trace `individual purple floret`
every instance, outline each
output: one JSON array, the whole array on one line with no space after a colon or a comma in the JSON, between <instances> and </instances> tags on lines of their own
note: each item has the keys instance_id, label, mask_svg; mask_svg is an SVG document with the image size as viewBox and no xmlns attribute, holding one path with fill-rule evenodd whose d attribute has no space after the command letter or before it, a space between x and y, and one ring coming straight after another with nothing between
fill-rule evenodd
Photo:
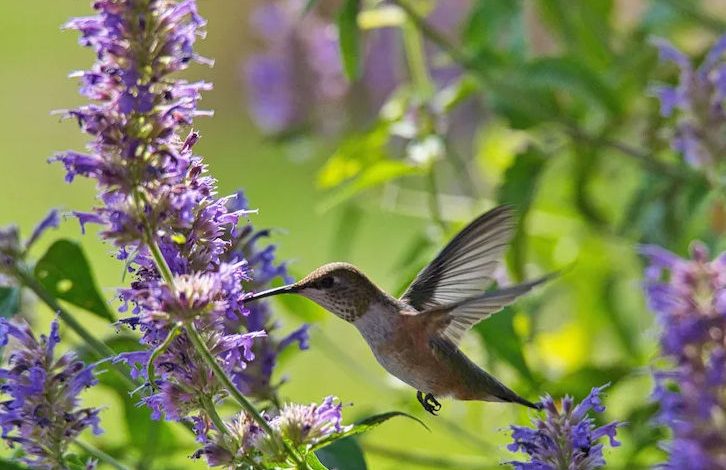
<instances>
[{"instance_id":1,"label":"individual purple floret","mask_svg":"<svg viewBox=\"0 0 726 470\"><path fill-rule=\"evenodd\" d=\"M661 113L665 118L677 114L679 118L672 143L674 149L683 154L687 162L694 166L718 171L726 150L726 110L724 101L726 100L726 34L716 42L699 67L695 68L689 58L664 39L657 38L654 42L660 53L661 62L671 62L677 65L680 71L679 83L675 86L658 86L653 89L661 102Z\"/></svg>"},{"instance_id":2,"label":"individual purple floret","mask_svg":"<svg viewBox=\"0 0 726 470\"><path fill-rule=\"evenodd\" d=\"M210 466L225 466L229 468L238 468L252 462L258 462L262 459L268 463L285 461L285 454L280 454L280 450L243 411L228 423L229 435L217 434L207 442L205 446L194 454L194 458L204 457ZM269 418L271 427L303 454L309 451L312 446L333 435L345 432L351 427L342 425L342 405L335 397L327 396L321 404L313 403L307 405L287 404L281 408L276 416Z\"/></svg>"},{"instance_id":3,"label":"individual purple floret","mask_svg":"<svg viewBox=\"0 0 726 470\"><path fill-rule=\"evenodd\" d=\"M693 244L690 259L683 259L668 251L656 246L645 246L642 251L651 261L645 272L645 288L650 306L662 328L660 342L663 355L674 363L674 368L655 372L656 385L653 398L660 404L659 421L669 426L673 433L672 441L665 445L670 455L666 468L689 468L694 470L726 468L726 344L726 252L711 261L707 250L702 244Z\"/></svg>"},{"instance_id":4,"label":"individual purple floret","mask_svg":"<svg viewBox=\"0 0 726 470\"><path fill-rule=\"evenodd\" d=\"M64 460L69 444L86 428L91 428L95 434L100 434L98 408L79 408L79 392L98 383L92 372L93 366L87 366L71 352L56 359L54 349L60 340L57 321L52 321L49 336L41 335L40 340L36 339L29 326L24 320L10 321L3 318L0 322L0 346L5 347L5 367L0 369L0 391L9 398L0 405L0 425L3 439L12 447L19 443L25 453L23 461L33 468L54 470L67 467Z\"/></svg>"},{"instance_id":5,"label":"individual purple floret","mask_svg":"<svg viewBox=\"0 0 726 470\"><path fill-rule=\"evenodd\" d=\"M603 444L599 441L604 437L608 437L610 445L614 447L620 444L615 439L617 428L622 423L614 422L598 427L587 413L591 410L601 414L605 409L601 401L601 393L606 386L594 387L586 398L576 406L572 397L565 396L559 409L551 396L545 396L542 400L546 418L533 420L534 428L511 426L513 442L507 446L510 451L526 453L529 457L529 462L510 462L517 470L587 470L605 467L605 460L603 456Z\"/></svg>"}]
</instances>

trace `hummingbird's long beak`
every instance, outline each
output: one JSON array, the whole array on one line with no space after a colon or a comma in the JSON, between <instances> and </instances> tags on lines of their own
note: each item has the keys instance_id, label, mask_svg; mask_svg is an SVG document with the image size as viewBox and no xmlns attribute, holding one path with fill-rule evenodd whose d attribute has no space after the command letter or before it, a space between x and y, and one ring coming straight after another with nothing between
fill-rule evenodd
<instances>
[{"instance_id":1,"label":"hummingbird's long beak","mask_svg":"<svg viewBox=\"0 0 726 470\"><path fill-rule=\"evenodd\" d=\"M298 286L295 284L290 284L284 286L270 289L255 293L248 297L243 300L247 301L251 301L280 294L289 293L293 293L298 290Z\"/></svg>"}]
</instances>

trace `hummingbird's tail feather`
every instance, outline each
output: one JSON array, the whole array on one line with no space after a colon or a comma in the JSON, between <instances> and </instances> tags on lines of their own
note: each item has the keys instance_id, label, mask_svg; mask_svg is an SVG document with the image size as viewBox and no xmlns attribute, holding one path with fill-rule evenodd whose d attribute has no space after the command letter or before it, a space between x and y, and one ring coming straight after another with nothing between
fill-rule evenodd
<instances>
[{"instance_id":1,"label":"hummingbird's tail feather","mask_svg":"<svg viewBox=\"0 0 726 470\"><path fill-rule=\"evenodd\" d=\"M501 401L515 403L523 405L536 410L541 410L543 407L542 403L540 402L535 403L531 402L511 391L511 395L504 397L498 397Z\"/></svg>"}]
</instances>

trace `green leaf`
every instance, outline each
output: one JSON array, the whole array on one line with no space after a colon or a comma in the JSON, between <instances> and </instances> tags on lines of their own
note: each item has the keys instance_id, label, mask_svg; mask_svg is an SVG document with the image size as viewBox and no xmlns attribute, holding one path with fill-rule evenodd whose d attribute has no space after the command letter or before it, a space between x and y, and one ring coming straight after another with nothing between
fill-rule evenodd
<instances>
[{"instance_id":1,"label":"green leaf","mask_svg":"<svg viewBox=\"0 0 726 470\"><path fill-rule=\"evenodd\" d=\"M337 225L336 235L331 246L331 254L333 259L349 259L360 228L363 216L363 211L358 204L353 203L345 206L342 211L339 221Z\"/></svg>"},{"instance_id":2,"label":"green leaf","mask_svg":"<svg viewBox=\"0 0 726 470\"><path fill-rule=\"evenodd\" d=\"M13 461L2 458L0 458L0 467L4 470L29 470L28 467L22 465Z\"/></svg>"},{"instance_id":3,"label":"green leaf","mask_svg":"<svg viewBox=\"0 0 726 470\"><path fill-rule=\"evenodd\" d=\"M91 268L85 255L78 243L66 239L56 241L36 264L34 274L38 281L55 297L80 307L100 317L113 322L115 318L109 309L106 302L100 295L96 286Z\"/></svg>"},{"instance_id":4,"label":"green leaf","mask_svg":"<svg viewBox=\"0 0 726 470\"><path fill-rule=\"evenodd\" d=\"M527 214L532 203L539 179L547 161L540 152L530 147L527 151L519 155L513 164L505 171L504 180L498 191L498 202L512 204L518 213L519 219L509 255L510 264L514 275L520 281L524 279L524 271L526 248L524 227Z\"/></svg>"},{"instance_id":5,"label":"green leaf","mask_svg":"<svg viewBox=\"0 0 726 470\"><path fill-rule=\"evenodd\" d=\"M319 459L315 452L311 452L307 454L305 459L306 463L311 470L329 470Z\"/></svg>"},{"instance_id":6,"label":"green leaf","mask_svg":"<svg viewBox=\"0 0 726 470\"><path fill-rule=\"evenodd\" d=\"M566 57L551 57L532 61L524 67L524 73L528 78L531 86L552 89L558 89L578 96L599 105L612 114L618 114L622 112L620 101L610 86L601 79L601 75L597 73L582 62Z\"/></svg>"},{"instance_id":7,"label":"green leaf","mask_svg":"<svg viewBox=\"0 0 726 470\"><path fill-rule=\"evenodd\" d=\"M485 321L481 322L474 326L473 330L478 336L490 355L501 359L511 366L525 379L531 384L535 384L536 382L531 370L528 366L523 353L523 342L515 330L513 324L514 310L510 307L506 307L501 311Z\"/></svg>"},{"instance_id":8,"label":"green leaf","mask_svg":"<svg viewBox=\"0 0 726 470\"><path fill-rule=\"evenodd\" d=\"M354 437L349 437L337 440L323 449L319 449L316 453L320 461L330 470L366 470L367 466L362 449L357 441Z\"/></svg>"},{"instance_id":9,"label":"green leaf","mask_svg":"<svg viewBox=\"0 0 726 470\"><path fill-rule=\"evenodd\" d=\"M487 0L473 3L472 7L464 28L462 39L468 49L471 49L474 56L480 59L487 59L487 65L496 65L496 61L518 61L522 59L526 51L527 37L526 23L523 12L523 2L507 0Z\"/></svg>"},{"instance_id":10,"label":"green leaf","mask_svg":"<svg viewBox=\"0 0 726 470\"><path fill-rule=\"evenodd\" d=\"M338 15L337 21L339 36L340 50L345 74L348 80L352 81L358 78L361 70L360 61L361 63L360 31L357 22L357 18L360 8L360 0L345 0Z\"/></svg>"},{"instance_id":11,"label":"green leaf","mask_svg":"<svg viewBox=\"0 0 726 470\"><path fill-rule=\"evenodd\" d=\"M83 461L79 455L73 454L68 454L64 456L65 465L68 470L87 470L86 462Z\"/></svg>"},{"instance_id":12,"label":"green leaf","mask_svg":"<svg viewBox=\"0 0 726 470\"><path fill-rule=\"evenodd\" d=\"M18 313L20 309L21 289L18 287L0 286L0 317L4 317L6 318L14 315Z\"/></svg>"},{"instance_id":13,"label":"green leaf","mask_svg":"<svg viewBox=\"0 0 726 470\"><path fill-rule=\"evenodd\" d=\"M609 383L614 387L622 380L632 373L632 368L628 366L601 366L587 365L554 381L547 384L546 388L547 392L556 397L568 394L579 400L584 398L591 390L594 385L598 385Z\"/></svg>"},{"instance_id":14,"label":"green leaf","mask_svg":"<svg viewBox=\"0 0 726 470\"><path fill-rule=\"evenodd\" d=\"M396 411L391 411L366 418L358 422L345 432L333 435L317 443L311 450L316 451L325 447L340 439L360 434L366 432L392 418L399 416L408 418L417 422L422 425L425 429L430 430L424 422L417 418L407 413Z\"/></svg>"},{"instance_id":15,"label":"green leaf","mask_svg":"<svg viewBox=\"0 0 726 470\"><path fill-rule=\"evenodd\" d=\"M421 167L395 160L382 160L374 163L368 167L354 180L334 193L331 197L318 207L319 211L325 212L350 199L365 190L379 186L387 182L407 175L423 173L426 170Z\"/></svg>"}]
</instances>

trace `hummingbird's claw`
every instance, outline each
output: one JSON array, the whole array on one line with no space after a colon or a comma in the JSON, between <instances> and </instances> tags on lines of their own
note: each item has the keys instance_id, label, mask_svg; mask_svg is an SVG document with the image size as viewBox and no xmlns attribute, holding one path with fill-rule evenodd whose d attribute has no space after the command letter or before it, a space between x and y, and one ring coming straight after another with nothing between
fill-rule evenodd
<instances>
[{"instance_id":1,"label":"hummingbird's claw","mask_svg":"<svg viewBox=\"0 0 726 470\"><path fill-rule=\"evenodd\" d=\"M431 393L424 395L422 391L417 391L417 398L425 410L435 416L438 416L437 412L440 411L442 406L435 398Z\"/></svg>"}]
</instances>

